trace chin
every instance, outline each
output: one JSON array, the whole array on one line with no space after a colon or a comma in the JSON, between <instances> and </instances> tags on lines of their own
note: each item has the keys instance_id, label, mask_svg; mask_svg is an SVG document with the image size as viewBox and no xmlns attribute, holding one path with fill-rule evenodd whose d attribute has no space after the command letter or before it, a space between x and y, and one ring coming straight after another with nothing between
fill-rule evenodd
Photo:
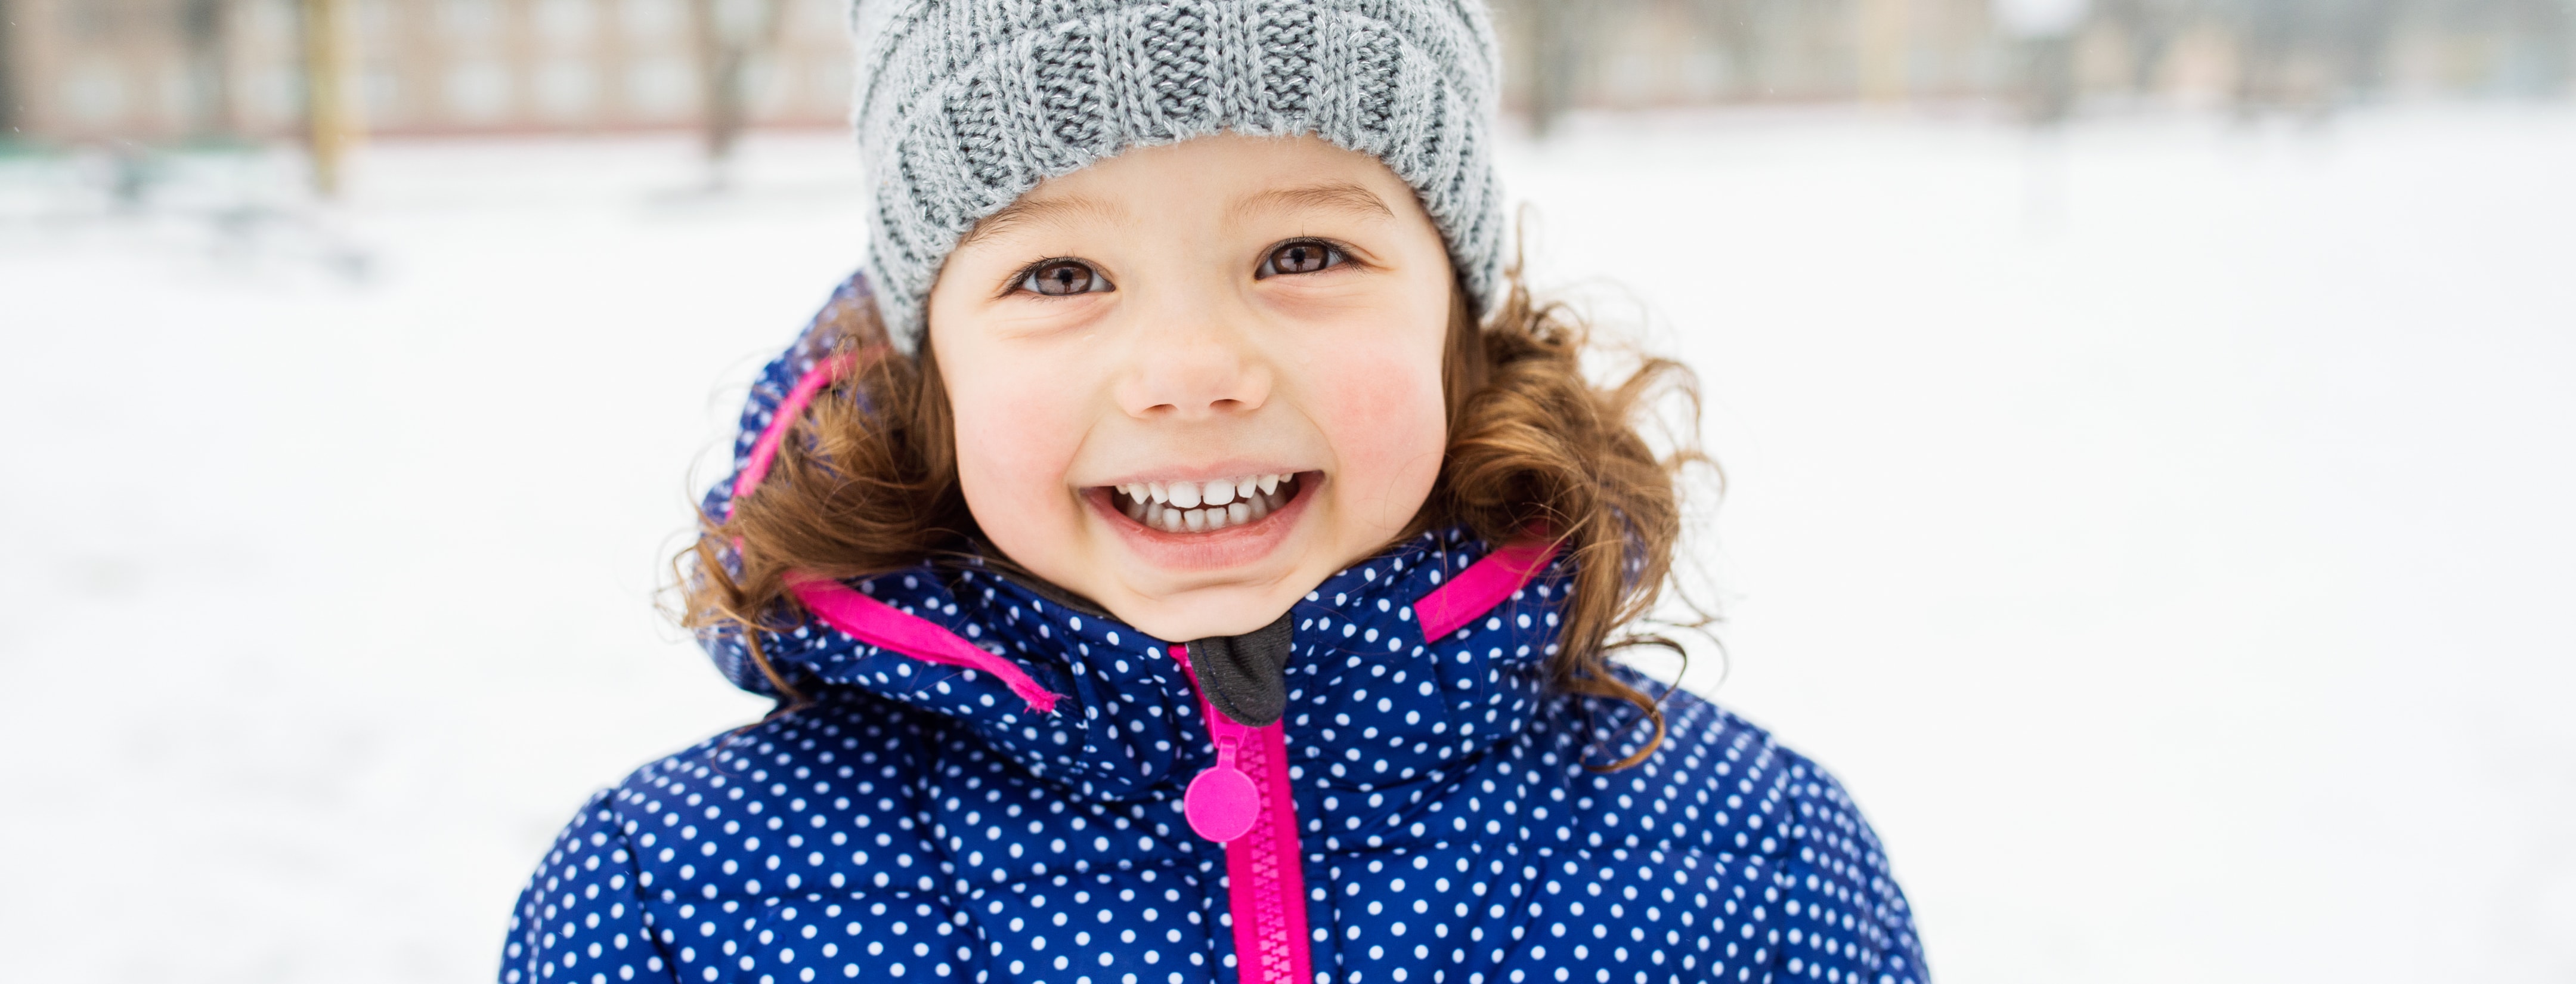
<instances>
[{"instance_id":1,"label":"chin","mask_svg":"<svg viewBox=\"0 0 2576 984\"><path fill-rule=\"evenodd\" d=\"M1119 604L1103 603L1115 617L1158 639L1182 643L1211 637L1243 635L1266 626L1287 612L1312 586L1300 590L1284 583L1261 587L1246 585L1191 589L1174 596L1147 599L1140 597L1125 599Z\"/></svg>"}]
</instances>

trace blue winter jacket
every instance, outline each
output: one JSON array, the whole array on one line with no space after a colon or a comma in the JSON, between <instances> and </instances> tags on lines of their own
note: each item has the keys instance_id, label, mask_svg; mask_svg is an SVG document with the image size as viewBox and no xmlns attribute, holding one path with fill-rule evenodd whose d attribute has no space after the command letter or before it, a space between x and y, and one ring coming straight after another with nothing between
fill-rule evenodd
<instances>
[{"instance_id":1,"label":"blue winter jacket","mask_svg":"<svg viewBox=\"0 0 2576 984\"><path fill-rule=\"evenodd\" d=\"M1236 984L1225 847L1200 838L1182 816L1182 789L1212 758L1203 707L1166 643L967 559L857 582L867 596L1008 658L1059 700L1038 714L992 675L913 659L819 624L765 639L767 655L818 702L649 764L584 806L546 856L516 905L501 982L1047 981L1068 984ZM1921 946L1878 839L1833 777L1752 725L1686 692L1624 676L1663 701L1669 733L1640 766L1601 772L1653 732L1626 703L1550 692L1545 673L1568 573L1560 561L1460 630L1426 641L1412 606L1489 551L1463 533L1438 531L1396 545L1333 576L1295 606L1285 731L1315 981L1475 984L1682 981L1926 981ZM818 348L812 331L755 386L737 464ZM769 692L733 637L713 637L708 648L737 686Z\"/></svg>"}]
</instances>

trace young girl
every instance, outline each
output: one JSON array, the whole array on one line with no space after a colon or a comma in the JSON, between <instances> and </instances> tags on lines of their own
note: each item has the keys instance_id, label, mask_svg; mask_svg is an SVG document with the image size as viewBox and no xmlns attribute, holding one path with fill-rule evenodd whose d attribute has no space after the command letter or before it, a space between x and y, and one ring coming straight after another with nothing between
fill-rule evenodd
<instances>
[{"instance_id":1,"label":"young girl","mask_svg":"<svg viewBox=\"0 0 2576 984\"><path fill-rule=\"evenodd\" d=\"M1482 10L1456 0L860 0L859 127L877 198L868 264L754 387L732 478L708 497L703 536L682 562L689 620L733 682L781 700L769 719L648 766L586 805L544 860L517 908L501 981L783 982L910 979L1128 984L1365 982L1922 981L1926 972L1907 906L1874 836L1833 778L1740 719L1608 661L1665 581L1678 526L1674 478L1629 423L1663 365L1607 390L1586 384L1579 332L1529 300L1501 263L1504 225L1490 161L1495 45Z\"/></svg>"}]
</instances>

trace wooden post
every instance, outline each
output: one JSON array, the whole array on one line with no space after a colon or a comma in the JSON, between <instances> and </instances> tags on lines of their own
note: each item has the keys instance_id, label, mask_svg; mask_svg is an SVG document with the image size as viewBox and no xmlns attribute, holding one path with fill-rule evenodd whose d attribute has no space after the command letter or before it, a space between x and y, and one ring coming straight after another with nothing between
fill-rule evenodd
<instances>
[{"instance_id":1,"label":"wooden post","mask_svg":"<svg viewBox=\"0 0 2576 984\"><path fill-rule=\"evenodd\" d=\"M14 36L18 12L16 0L0 0L0 148L23 139L20 129L22 117L17 88L18 74L21 68L17 62Z\"/></svg>"},{"instance_id":2,"label":"wooden post","mask_svg":"<svg viewBox=\"0 0 2576 984\"><path fill-rule=\"evenodd\" d=\"M1862 99L1874 102L1901 102L1907 98L1910 85L1911 12L1908 0L1862 0L1859 6L1858 28L1859 74L1857 92Z\"/></svg>"},{"instance_id":3,"label":"wooden post","mask_svg":"<svg viewBox=\"0 0 2576 984\"><path fill-rule=\"evenodd\" d=\"M343 89L348 67L346 33L342 18L342 0L301 0L307 137L316 191L325 198L337 198L341 192L343 163L354 129Z\"/></svg>"}]
</instances>

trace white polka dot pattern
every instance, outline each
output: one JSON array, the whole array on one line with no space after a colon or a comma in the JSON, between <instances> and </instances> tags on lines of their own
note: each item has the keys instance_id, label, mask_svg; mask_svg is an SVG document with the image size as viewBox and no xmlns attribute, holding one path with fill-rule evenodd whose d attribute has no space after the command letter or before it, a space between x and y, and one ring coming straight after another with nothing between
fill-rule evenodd
<instances>
[{"instance_id":1,"label":"white polka dot pattern","mask_svg":"<svg viewBox=\"0 0 2576 984\"><path fill-rule=\"evenodd\" d=\"M1017 660L1066 700L1056 716L1033 718L995 680L869 648L824 629L782 640L780 658L826 694L824 703L651 765L585 809L556 845L521 903L503 980L789 981L909 977L1111 984L1232 980L1222 848L1188 831L1178 793L1208 757L1187 684L1155 639L1048 602L1018 583L973 568L888 575L860 588ZM1544 692L1541 673L1566 572L1556 567L1470 627L1427 645L1414 634L1409 602L1482 554L1481 544L1448 534L1427 535L1335 576L1296 608L1288 725L1319 978L1397 982L1923 980L1909 913L1873 835L1832 778L1743 721L1683 692L1669 696L1670 737L1642 766L1605 774L1584 767L1620 757L1638 736L1633 708Z\"/></svg>"}]
</instances>

